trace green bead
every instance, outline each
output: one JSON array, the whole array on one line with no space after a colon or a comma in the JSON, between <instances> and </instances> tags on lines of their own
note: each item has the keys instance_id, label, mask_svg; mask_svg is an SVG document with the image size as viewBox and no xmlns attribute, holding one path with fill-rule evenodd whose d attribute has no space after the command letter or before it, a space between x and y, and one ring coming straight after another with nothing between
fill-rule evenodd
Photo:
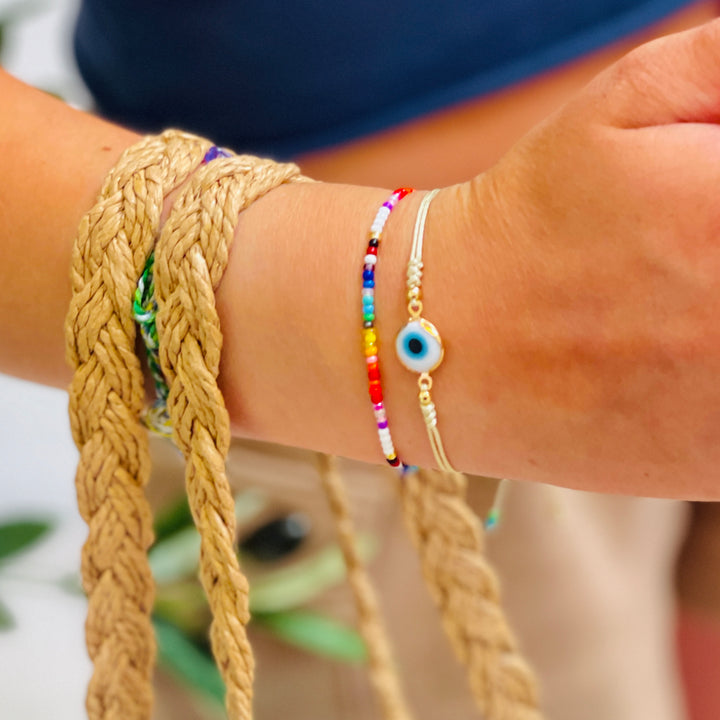
<instances>
[{"instance_id":1,"label":"green bead","mask_svg":"<svg viewBox=\"0 0 720 720\"><path fill-rule=\"evenodd\" d=\"M375 314L373 313L367 313L363 314L363 320L366 322L373 322L375 319Z\"/></svg>"}]
</instances>

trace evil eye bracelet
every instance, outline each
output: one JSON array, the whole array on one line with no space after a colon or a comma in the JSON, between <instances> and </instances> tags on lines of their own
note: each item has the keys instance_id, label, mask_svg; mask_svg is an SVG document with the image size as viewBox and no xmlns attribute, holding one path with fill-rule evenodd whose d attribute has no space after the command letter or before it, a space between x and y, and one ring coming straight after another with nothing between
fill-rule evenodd
<instances>
[{"instance_id":1,"label":"evil eye bracelet","mask_svg":"<svg viewBox=\"0 0 720 720\"><path fill-rule=\"evenodd\" d=\"M421 202L415 224L410 258L407 269L407 295L409 320L396 336L396 352L401 363L409 370L420 373L418 381L420 407L436 463L441 470L455 472L447 457L437 426L437 412L431 396L432 380L430 373L441 364L444 354L442 339L434 325L422 317L422 274L423 266L422 255L425 226L429 205L440 190L433 190L425 195Z\"/></svg>"},{"instance_id":2,"label":"evil eye bracelet","mask_svg":"<svg viewBox=\"0 0 720 720\"><path fill-rule=\"evenodd\" d=\"M160 365L159 354L159 345L156 320L158 307L155 299L154 272L154 252L151 252L146 263L144 270L138 282L133 298L133 317L139 328L146 350L148 365L156 392L156 398L152 406L147 409L143 419L147 427L155 433L164 437L172 437L172 428L167 409L168 387ZM217 146L211 146L204 157L202 163L206 164L219 157L230 157L231 153Z\"/></svg>"},{"instance_id":3,"label":"evil eye bracelet","mask_svg":"<svg viewBox=\"0 0 720 720\"><path fill-rule=\"evenodd\" d=\"M390 465L405 472L411 467L402 462L396 453L389 428L384 402L380 377L377 340L375 325L375 270L382 233L389 216L396 205L405 197L412 192L412 188L399 188L385 201L378 211L370 229L368 245L363 263L362 288L363 340L369 383L369 393L377 426L377 431L384 456Z\"/></svg>"},{"instance_id":4,"label":"evil eye bracelet","mask_svg":"<svg viewBox=\"0 0 720 720\"><path fill-rule=\"evenodd\" d=\"M433 381L430 373L440 365L444 356L444 347L440 335L435 326L423 317L422 288L423 263L422 258L425 226L430 203L440 190L436 189L426 194L420 204L414 230L410 258L407 268L407 298L409 319L396 338L396 351L400 361L405 367L420 374L418 379L420 407L436 463L442 471L457 472L448 460L438 428L437 413L431 394ZM502 509L509 481L502 479L499 483L494 500L484 522L485 529L489 531L497 529L501 521Z\"/></svg>"}]
</instances>

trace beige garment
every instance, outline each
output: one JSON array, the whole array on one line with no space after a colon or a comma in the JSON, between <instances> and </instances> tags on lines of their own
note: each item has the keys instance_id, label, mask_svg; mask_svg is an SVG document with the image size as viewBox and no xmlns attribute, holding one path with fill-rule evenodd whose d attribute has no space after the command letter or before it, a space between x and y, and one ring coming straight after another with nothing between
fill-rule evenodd
<instances>
[{"instance_id":1,"label":"beige garment","mask_svg":"<svg viewBox=\"0 0 720 720\"><path fill-rule=\"evenodd\" d=\"M674 659L674 565L685 522L683 503L604 496L517 482L509 487L502 527L488 539L488 552L502 579L505 604L523 649L540 677L544 710L549 720L680 720L684 718ZM464 674L450 652L420 576L417 558L404 532L391 474L384 469L344 460L342 467L359 530L375 533L381 546L371 565L405 685L416 720L470 720L478 717L465 684ZM318 658L287 647L259 631L251 634L257 659L256 720L305 719L380 720L365 671ZM306 542L287 560L269 564L245 563L250 583L276 567L304 558L334 541L334 532L316 472L313 453L258 443L234 442L230 455L229 476L235 489L257 488L267 501L263 509L240 529L241 536L280 513L301 509L312 518L312 530ZM150 488L156 506L182 487L180 457L171 445L157 440L154 444L156 471ZM164 681L159 691L157 719L194 720L204 717ZM344 586L328 593L312 606L351 622L353 618L352 597ZM470 482L470 499L481 514L487 509L493 486L479 477Z\"/></svg>"}]
</instances>

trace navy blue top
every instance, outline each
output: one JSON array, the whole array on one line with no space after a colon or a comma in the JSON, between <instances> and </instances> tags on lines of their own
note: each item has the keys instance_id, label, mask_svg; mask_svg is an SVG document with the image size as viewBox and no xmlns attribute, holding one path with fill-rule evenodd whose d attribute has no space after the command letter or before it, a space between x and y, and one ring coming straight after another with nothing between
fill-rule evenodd
<instances>
[{"instance_id":1,"label":"navy blue top","mask_svg":"<svg viewBox=\"0 0 720 720\"><path fill-rule=\"evenodd\" d=\"M83 0L76 28L75 43L78 65L103 115L147 132L175 125L204 134L233 149L282 157L351 139L475 96L501 88L590 51L637 30L688 4L690 0L389 0L333 0L107 0Z\"/></svg>"}]
</instances>

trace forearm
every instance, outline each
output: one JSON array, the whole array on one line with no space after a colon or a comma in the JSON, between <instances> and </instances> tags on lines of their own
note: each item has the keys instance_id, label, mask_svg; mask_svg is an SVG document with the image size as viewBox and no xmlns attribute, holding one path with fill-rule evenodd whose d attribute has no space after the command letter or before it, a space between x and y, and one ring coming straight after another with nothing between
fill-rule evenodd
<instances>
[{"instance_id":1,"label":"forearm","mask_svg":"<svg viewBox=\"0 0 720 720\"><path fill-rule=\"evenodd\" d=\"M104 177L117 160L122 150L138 138L135 134L73 109L48 95L24 85L0 69L0 238L3 260L0 266L0 371L48 384L66 386L70 377L70 368L65 364L63 325L70 298L70 258L73 240L81 217L93 204Z\"/></svg>"},{"instance_id":2,"label":"forearm","mask_svg":"<svg viewBox=\"0 0 720 720\"><path fill-rule=\"evenodd\" d=\"M688 498L718 498L720 371L718 209L710 188L720 185L717 126L720 22L648 45L606 72L560 112L532 132L491 171L471 182L443 190L430 207L425 243L424 313L438 328L448 349L442 366L433 373L433 395L448 456L458 469L480 474L557 483L586 489ZM217 296L225 342L221 366L221 384L236 434L381 462L362 357L360 275L369 226L389 190L317 184L280 187L242 212L227 270ZM77 112L2 77L2 93L13 110L0 120L2 209L0 235L7 259L0 278L1 368L43 382L65 382L62 325L69 298L68 267L74 230L119 154L136 136ZM388 221L377 267L377 331L386 405L398 453L409 463L434 465L418 403L417 376L405 370L394 356L394 338L405 319L405 271L420 192L402 201Z\"/></svg>"},{"instance_id":3,"label":"forearm","mask_svg":"<svg viewBox=\"0 0 720 720\"><path fill-rule=\"evenodd\" d=\"M369 402L360 336L359 271L371 221L389 191L319 183L278 189L243 213L226 278L218 293L225 337L222 383L237 433L309 447L332 447L335 451L372 460L381 459ZM6 260L0 272L1 371L40 382L65 386L71 373L65 361L63 326L70 297L69 272L72 243L82 215L92 206L102 181L124 148L138 140L135 134L70 107L1 73L0 95L13 111L0 113L0 176L1 198L0 233ZM466 187L446 191L434 204L428 227L425 289L430 317L437 319L440 329L464 340L453 344L437 377L436 398L448 428L448 453L457 453L464 443L473 444L454 420L465 413L457 397L466 393L467 361L483 366L474 350L484 345L464 336L463 323L473 321L478 339L487 337L475 309L482 306L468 257L461 255L472 247L466 212L459 209ZM384 385L393 428L402 428L403 453L414 462L432 462L417 404L415 378L395 361L393 346L394 334L404 321L404 273L419 196L410 196L392 213L378 266L378 327L383 341L380 351ZM445 382L455 374L461 382Z\"/></svg>"}]
</instances>

